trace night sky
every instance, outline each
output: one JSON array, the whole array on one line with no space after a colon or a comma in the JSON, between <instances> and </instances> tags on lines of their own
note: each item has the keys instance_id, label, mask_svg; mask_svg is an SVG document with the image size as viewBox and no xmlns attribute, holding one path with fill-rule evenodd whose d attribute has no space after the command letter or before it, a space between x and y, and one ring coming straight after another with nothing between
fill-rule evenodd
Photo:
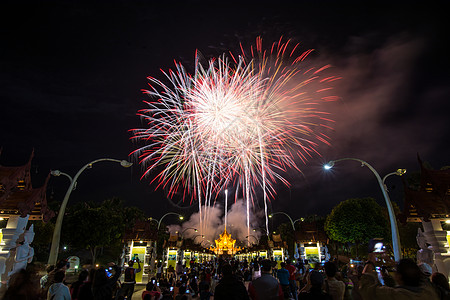
<instances>
[{"instance_id":1,"label":"night sky","mask_svg":"<svg viewBox=\"0 0 450 300\"><path fill-rule=\"evenodd\" d=\"M104 157L124 159L137 147L130 141L129 129L143 126L135 113L146 106L141 101L148 100L141 90L147 88L147 76L163 78L160 69L167 70L174 67L173 60L181 61L191 73L196 49L206 58L220 55L229 50L237 52L240 42L249 46L261 35L266 46L282 37L300 43L302 49L315 49L310 58L312 63L333 65L333 72L343 78L335 92L342 98L322 108L331 112L335 122L333 131L329 133L332 146L320 146L321 156L313 156L307 164L299 163L302 174L292 171L285 175L292 187L277 186L278 194L272 205L272 211L288 211L293 218L314 214L326 214L340 201L353 197L373 196L382 204L382 194L372 173L355 162L347 161L336 164L332 172L324 172L321 165L331 159L353 157L367 160L382 176L399 168L406 168L411 172L419 169L417 154L436 169L449 164L450 134L449 110L450 88L449 81L448 22L441 2L428 1L421 4L377 2L298 1L294 2L230 2L168 1L15 1L18 3L1 5L0 90L1 107L0 128L0 145L3 149L0 159L1 165L18 165L26 163L33 148L35 152L32 169L35 186L40 186L50 170L58 169L73 176L85 164L95 159ZM123 198L127 204L141 207L149 216L160 217L167 211L176 211L177 207L167 200L163 191L154 192L149 179L140 180L141 171L138 165L129 170L112 163L99 163L82 174L69 202L94 200L99 202L115 195ZM48 196L61 201L69 184L67 178L50 178ZM392 200L402 203L402 183L398 177L390 177L388 183ZM186 213L198 210L195 205Z\"/></svg>"}]
</instances>

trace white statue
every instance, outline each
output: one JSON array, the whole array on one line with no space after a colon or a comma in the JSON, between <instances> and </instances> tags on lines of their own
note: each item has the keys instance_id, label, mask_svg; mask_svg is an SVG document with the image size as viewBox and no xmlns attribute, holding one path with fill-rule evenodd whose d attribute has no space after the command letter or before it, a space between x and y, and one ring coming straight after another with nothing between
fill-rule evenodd
<instances>
[{"instance_id":1,"label":"white statue","mask_svg":"<svg viewBox=\"0 0 450 300\"><path fill-rule=\"evenodd\" d=\"M35 235L34 231L34 227L32 224L29 229L24 233L24 239L23 244L17 247L16 250L13 269L12 270L9 274L10 275L14 274L15 273L21 269L25 269L26 268L28 263L30 263L33 259L34 255L34 251L33 247L30 246L30 244L33 240Z\"/></svg>"},{"instance_id":2,"label":"white statue","mask_svg":"<svg viewBox=\"0 0 450 300\"><path fill-rule=\"evenodd\" d=\"M427 264L432 266L434 265L433 258L433 251L429 249L426 240L426 238L421 228L418 228L418 232L416 238L418 244L421 249L417 251L417 262L420 263L427 263Z\"/></svg>"},{"instance_id":3,"label":"white statue","mask_svg":"<svg viewBox=\"0 0 450 300\"><path fill-rule=\"evenodd\" d=\"M119 266L123 268L125 263L126 257L126 249L127 248L123 247L121 255L120 265Z\"/></svg>"},{"instance_id":4,"label":"white statue","mask_svg":"<svg viewBox=\"0 0 450 300\"><path fill-rule=\"evenodd\" d=\"M325 244L324 248L325 250L325 261L329 261L331 257L328 250L328 248Z\"/></svg>"}]
</instances>

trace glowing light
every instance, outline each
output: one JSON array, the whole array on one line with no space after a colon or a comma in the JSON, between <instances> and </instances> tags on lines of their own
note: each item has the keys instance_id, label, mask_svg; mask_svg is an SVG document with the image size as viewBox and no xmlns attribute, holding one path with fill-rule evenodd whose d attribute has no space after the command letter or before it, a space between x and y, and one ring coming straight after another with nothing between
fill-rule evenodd
<instances>
[{"instance_id":1,"label":"glowing light","mask_svg":"<svg viewBox=\"0 0 450 300\"><path fill-rule=\"evenodd\" d=\"M400 176L404 175L407 171L406 169L397 169L396 173L399 177Z\"/></svg>"},{"instance_id":2,"label":"glowing light","mask_svg":"<svg viewBox=\"0 0 450 300\"><path fill-rule=\"evenodd\" d=\"M450 220L446 220L445 222L446 224L450 224Z\"/></svg>"},{"instance_id":3,"label":"glowing light","mask_svg":"<svg viewBox=\"0 0 450 300\"><path fill-rule=\"evenodd\" d=\"M335 163L334 161L331 161L329 162L323 166L325 168L323 169L329 170L333 167Z\"/></svg>"}]
</instances>

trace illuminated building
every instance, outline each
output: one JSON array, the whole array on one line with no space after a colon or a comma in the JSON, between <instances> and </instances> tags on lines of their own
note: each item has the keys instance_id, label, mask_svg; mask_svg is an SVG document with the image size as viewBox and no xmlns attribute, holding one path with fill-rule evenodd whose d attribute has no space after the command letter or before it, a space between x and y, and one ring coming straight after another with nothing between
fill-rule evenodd
<instances>
[{"instance_id":1,"label":"illuminated building","mask_svg":"<svg viewBox=\"0 0 450 300\"><path fill-rule=\"evenodd\" d=\"M316 221L311 222L301 222L301 230L295 232L295 245L297 250L295 254L296 258L302 259L306 259L311 262L321 262L325 260L329 259L328 250L326 245L328 238L324 230L320 229Z\"/></svg>"},{"instance_id":2,"label":"illuminated building","mask_svg":"<svg viewBox=\"0 0 450 300\"><path fill-rule=\"evenodd\" d=\"M124 251L121 264L127 263L131 260L139 258L141 268L141 272L136 274L136 282L146 282L148 281L150 262L151 256L156 257L153 252L156 251L155 247L155 243L157 236L156 229L152 223L148 221L140 221L136 222L134 227L130 230L125 232L123 240L126 245ZM135 263L133 267L137 268L139 264Z\"/></svg>"},{"instance_id":3,"label":"illuminated building","mask_svg":"<svg viewBox=\"0 0 450 300\"><path fill-rule=\"evenodd\" d=\"M215 247L211 246L210 249L212 251L217 255L232 255L237 254L235 253L241 250L241 248L239 247L235 247L235 244L236 240L231 238L231 234L227 233L226 227L225 226L224 232L220 235L219 239L215 240Z\"/></svg>"},{"instance_id":4,"label":"illuminated building","mask_svg":"<svg viewBox=\"0 0 450 300\"><path fill-rule=\"evenodd\" d=\"M32 186L30 170L34 153L32 153L27 164L20 166L6 166L0 165L0 217L5 219L12 217L21 217L23 218L28 216L28 220L42 220L46 222L52 218L56 214L47 207L46 193L48 181L50 177L50 172L43 186L39 188L33 188Z\"/></svg>"},{"instance_id":5,"label":"illuminated building","mask_svg":"<svg viewBox=\"0 0 450 300\"><path fill-rule=\"evenodd\" d=\"M42 187L37 188L33 188L31 180L31 162L34 154L32 153L27 164L20 166L6 166L0 165L0 216L2 220L8 219L6 227L0 230L0 270L2 270L1 278L1 282L7 282L9 278L9 272L12 270L15 263L14 258L17 245L27 226L28 220L42 220L46 222L54 216L54 212L50 210L47 206L46 194L48 181L50 177L49 173Z\"/></svg>"},{"instance_id":6,"label":"illuminated building","mask_svg":"<svg viewBox=\"0 0 450 300\"><path fill-rule=\"evenodd\" d=\"M450 229L448 223L450 223L450 168L444 168L440 170L433 170L425 166L419 157L418 159L421 169L420 182L412 183L407 184L404 180L404 189L405 193L404 204L404 211L398 216L402 222L421 222L423 227L423 233L420 228L417 237L418 244L421 248L416 255L419 262L425 262L436 268L433 270L448 276L450 271L450 254L449 243ZM432 254L425 255L427 252Z\"/></svg>"}]
</instances>

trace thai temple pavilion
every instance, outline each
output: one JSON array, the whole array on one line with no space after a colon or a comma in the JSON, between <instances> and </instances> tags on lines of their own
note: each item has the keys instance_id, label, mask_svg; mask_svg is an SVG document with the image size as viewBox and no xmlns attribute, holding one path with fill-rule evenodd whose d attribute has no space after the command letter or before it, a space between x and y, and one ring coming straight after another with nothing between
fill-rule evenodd
<instances>
[{"instance_id":1,"label":"thai temple pavilion","mask_svg":"<svg viewBox=\"0 0 450 300\"><path fill-rule=\"evenodd\" d=\"M49 173L45 182L40 188L33 188L30 175L31 163L34 155L34 151L30 157L28 162L24 165L20 166L6 166L0 165L0 217L5 218L9 218L13 216L28 217L29 220L42 220L46 222L54 216L54 212L48 209L46 197L47 184L51 174Z\"/></svg>"},{"instance_id":2,"label":"thai temple pavilion","mask_svg":"<svg viewBox=\"0 0 450 300\"><path fill-rule=\"evenodd\" d=\"M325 260L329 259L328 249L326 246L328 242L328 237L323 229L323 226L319 226L317 221L312 221L310 222L302 222L300 230L294 232L295 243L296 253L300 259L306 259L310 261L316 261L321 262Z\"/></svg>"},{"instance_id":3,"label":"thai temple pavilion","mask_svg":"<svg viewBox=\"0 0 450 300\"><path fill-rule=\"evenodd\" d=\"M123 237L123 242L125 243L125 247L122 256L121 266L133 259L139 258L141 269L141 271L136 274L135 278L137 282L145 282L148 278L149 269L152 263L151 259L156 259L156 253L155 242L157 239L157 230L149 220L145 221L137 221L134 227L126 231ZM138 268L138 264L136 262L134 267Z\"/></svg>"},{"instance_id":4,"label":"thai temple pavilion","mask_svg":"<svg viewBox=\"0 0 450 300\"><path fill-rule=\"evenodd\" d=\"M425 167L422 161L418 158L421 172L420 175L420 186L405 186L405 194L404 211L402 215L401 214L402 221L420 221L421 219L428 221L431 219L442 218L446 219L450 214L450 169L432 170Z\"/></svg>"},{"instance_id":5,"label":"thai temple pavilion","mask_svg":"<svg viewBox=\"0 0 450 300\"><path fill-rule=\"evenodd\" d=\"M27 163L21 166L6 166L0 165L0 218L8 220L6 227L0 230L0 277L1 279L0 288L4 288L7 281L15 264L15 257L16 249L21 241L24 239L24 234L27 230L27 226L28 220L42 220L45 222L51 219L54 215L53 211L49 210L47 206L46 193L50 172L42 187L37 188L33 188L30 174L31 162L35 153L32 153ZM29 227L28 231L33 231L33 227Z\"/></svg>"},{"instance_id":6,"label":"thai temple pavilion","mask_svg":"<svg viewBox=\"0 0 450 300\"><path fill-rule=\"evenodd\" d=\"M403 213L398 216L402 222L421 222L423 227L423 231L419 228L417 239L420 249L417 254L418 261L428 263L433 267L433 271L442 273L448 276L450 272L450 250L449 246L450 234L450 168L444 168L440 170L433 170L426 167L423 163L419 157L420 171L420 185L407 185L404 181L404 189L405 193Z\"/></svg>"},{"instance_id":7,"label":"thai temple pavilion","mask_svg":"<svg viewBox=\"0 0 450 300\"><path fill-rule=\"evenodd\" d=\"M215 247L211 246L210 249L212 251L217 255L232 255L237 254L235 253L241 250L241 248L239 247L235 247L235 244L236 240L231 238L231 234L227 233L226 227L225 226L224 232L220 235L219 239L215 240Z\"/></svg>"}]
</instances>

